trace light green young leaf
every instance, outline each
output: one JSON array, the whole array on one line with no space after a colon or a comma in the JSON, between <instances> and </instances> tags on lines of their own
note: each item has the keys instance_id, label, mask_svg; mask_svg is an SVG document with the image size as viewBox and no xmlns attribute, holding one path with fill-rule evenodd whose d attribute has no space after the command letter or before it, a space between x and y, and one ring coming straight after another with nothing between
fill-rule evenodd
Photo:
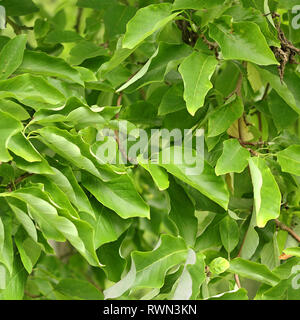
<instances>
[{"instance_id":1,"label":"light green young leaf","mask_svg":"<svg viewBox=\"0 0 300 320\"><path fill-rule=\"evenodd\" d=\"M172 5L168 3L163 3L159 4L153 4L138 10L135 16L128 22L125 35L123 41L123 48L132 49L136 47L140 43L156 31L165 26L168 22L173 20L179 13L179 12L172 14Z\"/></svg>"},{"instance_id":2,"label":"light green young leaf","mask_svg":"<svg viewBox=\"0 0 300 320\"><path fill-rule=\"evenodd\" d=\"M265 162L262 158L250 158L249 163L253 186L254 192L254 197L255 207L257 226L263 228L269 220L278 218L280 213L281 201L281 193L276 181L270 170Z\"/></svg>"}]
</instances>

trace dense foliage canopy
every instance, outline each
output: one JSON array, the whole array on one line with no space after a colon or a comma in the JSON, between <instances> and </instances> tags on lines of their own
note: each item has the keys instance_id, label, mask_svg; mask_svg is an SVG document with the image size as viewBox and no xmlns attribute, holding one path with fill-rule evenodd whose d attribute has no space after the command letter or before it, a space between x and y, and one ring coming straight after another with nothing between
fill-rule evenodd
<instances>
[{"instance_id":1,"label":"dense foliage canopy","mask_svg":"<svg viewBox=\"0 0 300 320\"><path fill-rule=\"evenodd\" d=\"M0 36L0 299L284 299L300 299L300 71L299 67L300 21L298 0L55 0L1 0L1 22L7 23ZM187 135L200 166L163 160L159 157L166 150L176 157L187 149L179 148L177 136L167 142L163 139L153 146L151 133L164 129L163 133L182 133L180 140ZM148 139L137 146L135 142L145 134ZM116 156L107 161L109 150L116 150ZM132 156L130 148L137 152Z\"/></svg>"}]
</instances>

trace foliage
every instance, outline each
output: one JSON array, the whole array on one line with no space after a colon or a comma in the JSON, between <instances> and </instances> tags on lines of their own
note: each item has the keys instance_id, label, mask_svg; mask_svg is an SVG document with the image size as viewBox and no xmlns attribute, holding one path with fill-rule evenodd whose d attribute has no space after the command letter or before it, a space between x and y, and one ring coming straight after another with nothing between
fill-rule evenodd
<instances>
[{"instance_id":1,"label":"foliage","mask_svg":"<svg viewBox=\"0 0 300 320\"><path fill-rule=\"evenodd\" d=\"M0 299L213 299L300 299L298 279L300 255L300 132L299 57L300 31L293 28L292 0L177 0L173 1L143 0L80 0L76 1L24 0L1 0L0 4L6 8L7 28L0 33ZM204 130L203 168L189 175L189 166L175 162L145 161L141 155L125 164L123 160L139 128L151 133L151 129L190 129L193 144L199 128ZM105 163L99 152L107 145L120 151L115 163ZM121 129L124 124L131 130L127 141L121 141ZM115 135L99 140L106 128L112 129ZM175 156L179 150L173 144L169 149ZM164 144L158 146L158 151L166 149Z\"/></svg>"}]
</instances>

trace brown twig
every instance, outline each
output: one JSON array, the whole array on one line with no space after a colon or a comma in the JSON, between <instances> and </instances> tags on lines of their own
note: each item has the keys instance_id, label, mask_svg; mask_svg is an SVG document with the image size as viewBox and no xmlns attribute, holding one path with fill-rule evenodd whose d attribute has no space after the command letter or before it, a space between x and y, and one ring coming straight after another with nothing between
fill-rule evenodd
<instances>
[{"instance_id":1,"label":"brown twig","mask_svg":"<svg viewBox=\"0 0 300 320\"><path fill-rule=\"evenodd\" d=\"M277 226L278 227L282 230L287 231L293 238L299 242L300 242L300 236L299 236L289 227L285 225L285 224L281 222L277 219L276 218L275 222Z\"/></svg>"}]
</instances>

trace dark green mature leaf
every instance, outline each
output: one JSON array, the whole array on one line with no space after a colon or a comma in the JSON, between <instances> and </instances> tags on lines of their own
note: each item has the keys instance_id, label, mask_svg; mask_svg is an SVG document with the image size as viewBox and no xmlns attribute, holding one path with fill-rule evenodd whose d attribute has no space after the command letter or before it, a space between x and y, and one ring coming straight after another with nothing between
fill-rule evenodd
<instances>
[{"instance_id":1,"label":"dark green mature leaf","mask_svg":"<svg viewBox=\"0 0 300 320\"><path fill-rule=\"evenodd\" d=\"M223 4L226 1L224 0L212 0L208 1L204 0L175 0L173 5L173 9L175 10L182 9L191 9L198 10L210 8L215 6Z\"/></svg>"},{"instance_id":2,"label":"dark green mature leaf","mask_svg":"<svg viewBox=\"0 0 300 320\"><path fill-rule=\"evenodd\" d=\"M19 2L21 1L15 0L1 0L0 5L4 6L8 15L11 16L21 16L31 14L36 12L39 11L38 7L31 1L33 0L26 0Z\"/></svg>"}]
</instances>

